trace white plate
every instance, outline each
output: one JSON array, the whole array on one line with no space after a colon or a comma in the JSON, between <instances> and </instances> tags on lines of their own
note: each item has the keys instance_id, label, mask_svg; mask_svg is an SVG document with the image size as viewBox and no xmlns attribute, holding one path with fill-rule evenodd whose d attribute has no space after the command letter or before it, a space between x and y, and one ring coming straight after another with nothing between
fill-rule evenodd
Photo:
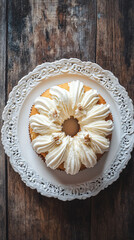
<instances>
[{"instance_id":1,"label":"white plate","mask_svg":"<svg viewBox=\"0 0 134 240\"><path fill-rule=\"evenodd\" d=\"M104 70L96 64L89 62L82 62L77 59L64 59L51 63L45 63L35 68L35 70L20 80L17 86L13 88L12 92L10 93L8 102L4 110L3 115L4 123L2 129L2 141L6 152L14 169L19 173L22 179L29 187L34 188L43 195L50 197L56 197L62 200L84 199L91 196L95 195L114 181L119 177L119 174L126 165L130 157L130 152L132 151L134 140L134 136L133 107L132 102L124 88L119 84L117 78L110 72ZM98 91L110 105L110 109L112 113L114 122L114 129L111 142L110 149L92 169L83 170L74 176L68 175L65 172L57 170L54 171L47 167L45 163L37 155L32 148L29 136L28 125L30 110L35 98L52 86L78 79L86 85L98 90Z\"/></svg>"}]
</instances>

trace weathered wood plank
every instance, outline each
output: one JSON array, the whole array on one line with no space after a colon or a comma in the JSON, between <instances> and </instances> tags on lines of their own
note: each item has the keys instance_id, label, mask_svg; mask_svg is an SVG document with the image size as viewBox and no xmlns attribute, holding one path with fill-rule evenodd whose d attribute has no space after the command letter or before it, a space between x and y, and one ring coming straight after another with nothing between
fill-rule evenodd
<instances>
[{"instance_id":1,"label":"weathered wood plank","mask_svg":"<svg viewBox=\"0 0 134 240\"><path fill-rule=\"evenodd\" d=\"M106 69L111 70L119 78L120 82L127 90L130 96L134 101L134 79L133 81L134 63L134 17L133 13L134 5L133 1L118 0L118 1L97 0L97 35L96 58L96 62ZM107 189L101 192L99 195L92 199L92 212L91 221L92 225L91 232L91 240L102 240L125 239L132 240L134 236L134 230L133 226L134 220L134 173L134 162L131 160L134 159L134 154L132 158L127 167L120 176L119 180Z\"/></svg>"},{"instance_id":2,"label":"weathered wood plank","mask_svg":"<svg viewBox=\"0 0 134 240\"><path fill-rule=\"evenodd\" d=\"M83 60L90 60L95 61L96 11L96 1L92 0L78 1L80 0L66 1L42 1L10 0L8 3L8 93L11 91L12 87L16 85L19 79L33 69L36 65L46 61L53 61L56 59L73 57L77 57ZM9 163L8 168L8 196L9 240L16 239L25 239L29 240L46 239L85 239L83 240L89 239L90 231L90 200L83 201L63 202L56 199L49 199L41 196L36 192L26 187L18 175L14 172Z\"/></svg>"},{"instance_id":3,"label":"weathered wood plank","mask_svg":"<svg viewBox=\"0 0 134 240\"><path fill-rule=\"evenodd\" d=\"M0 1L0 75L1 79L0 80L0 116L2 115L3 107L4 109L6 95L5 94L6 74L5 69L6 71L6 1L2 0L4 1ZM6 230L7 226L6 217L6 162L5 155L1 141L0 142L0 239L2 240L6 239ZM0 119L0 130L2 126L2 121Z\"/></svg>"}]
</instances>

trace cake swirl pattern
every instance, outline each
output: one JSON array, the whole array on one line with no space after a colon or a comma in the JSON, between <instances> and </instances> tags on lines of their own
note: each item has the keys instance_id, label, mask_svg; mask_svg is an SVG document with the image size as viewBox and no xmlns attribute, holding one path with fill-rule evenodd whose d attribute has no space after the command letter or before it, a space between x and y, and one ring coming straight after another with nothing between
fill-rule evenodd
<instances>
[{"instance_id":1,"label":"cake swirl pattern","mask_svg":"<svg viewBox=\"0 0 134 240\"><path fill-rule=\"evenodd\" d=\"M58 86L50 88L51 99L44 97L38 97L35 101L35 107L38 111L39 114L32 115L29 120L30 126L34 132L38 134L36 138L32 140L32 145L35 151L39 154L43 153L47 153L45 158L47 166L53 169L58 168L61 163L64 163L64 167L67 174L73 175L79 172L82 164L89 168L94 166L97 162L97 154L102 154L109 149L110 142L107 136L110 135L113 129L113 124L112 120L106 120L110 112L109 105L105 104L97 104L99 99L98 94L96 90L92 89L88 91L84 92L84 87L83 83L77 80L72 82L68 83L69 87L69 91ZM80 126L80 130L74 137L65 134L62 130L62 125L64 121L70 118L70 115L77 119Z\"/></svg>"}]
</instances>

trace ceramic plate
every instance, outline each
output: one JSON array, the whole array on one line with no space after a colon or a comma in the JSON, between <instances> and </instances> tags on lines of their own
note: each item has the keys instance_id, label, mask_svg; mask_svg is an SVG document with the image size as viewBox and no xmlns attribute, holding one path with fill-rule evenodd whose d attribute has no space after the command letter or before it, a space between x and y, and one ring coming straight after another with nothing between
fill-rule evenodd
<instances>
[{"instance_id":1,"label":"ceramic plate","mask_svg":"<svg viewBox=\"0 0 134 240\"><path fill-rule=\"evenodd\" d=\"M19 173L22 179L26 184L28 186L35 189L43 195L49 197L55 197L62 200L84 199L91 196L95 195L118 178L120 173L127 163L130 158L130 154L132 150L134 141L134 136L133 107L132 102L124 88L119 83L117 78L110 72L102 69L101 67L94 63L88 62L83 62L77 59L62 59L52 63L44 63L34 69L34 71L23 77L13 89L9 96L9 99L3 113L3 117L4 123L2 129L2 141L6 152L15 171ZM99 162L93 168L80 171L79 173L74 176L68 175L64 172L59 170L52 170L46 166L46 165L32 148L29 136L28 125L30 111L35 98L43 93L47 89L55 85L72 81L74 80L80 80L86 85L97 90L103 97L110 106L110 111L112 112L114 123L114 128L109 151L105 153Z\"/></svg>"}]
</instances>

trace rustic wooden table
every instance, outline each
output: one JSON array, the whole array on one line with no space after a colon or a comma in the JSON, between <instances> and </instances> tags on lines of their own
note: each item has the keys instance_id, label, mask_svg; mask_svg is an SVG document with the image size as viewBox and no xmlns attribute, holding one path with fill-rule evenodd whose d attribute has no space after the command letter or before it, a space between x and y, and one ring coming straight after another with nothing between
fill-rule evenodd
<instances>
[{"instance_id":1,"label":"rustic wooden table","mask_svg":"<svg viewBox=\"0 0 134 240\"><path fill-rule=\"evenodd\" d=\"M132 0L36 0L0 0L0 7L0 92L1 96L0 107L1 112L2 112L10 91L17 84L18 80L30 71L37 65L43 62L63 58L76 57L82 60L90 60L99 64L104 68L110 70L119 78L120 82L127 90L131 98L134 99L134 81L133 77L134 71L134 1ZM109 187L96 196L86 200L75 200L71 202L63 202L56 199L43 197L35 191L25 186L18 174L14 172L3 149L0 145L0 240L60 240L80 240L134 240L134 163L132 159L117 181ZM134 153L132 157L134 160Z\"/></svg>"}]
</instances>

